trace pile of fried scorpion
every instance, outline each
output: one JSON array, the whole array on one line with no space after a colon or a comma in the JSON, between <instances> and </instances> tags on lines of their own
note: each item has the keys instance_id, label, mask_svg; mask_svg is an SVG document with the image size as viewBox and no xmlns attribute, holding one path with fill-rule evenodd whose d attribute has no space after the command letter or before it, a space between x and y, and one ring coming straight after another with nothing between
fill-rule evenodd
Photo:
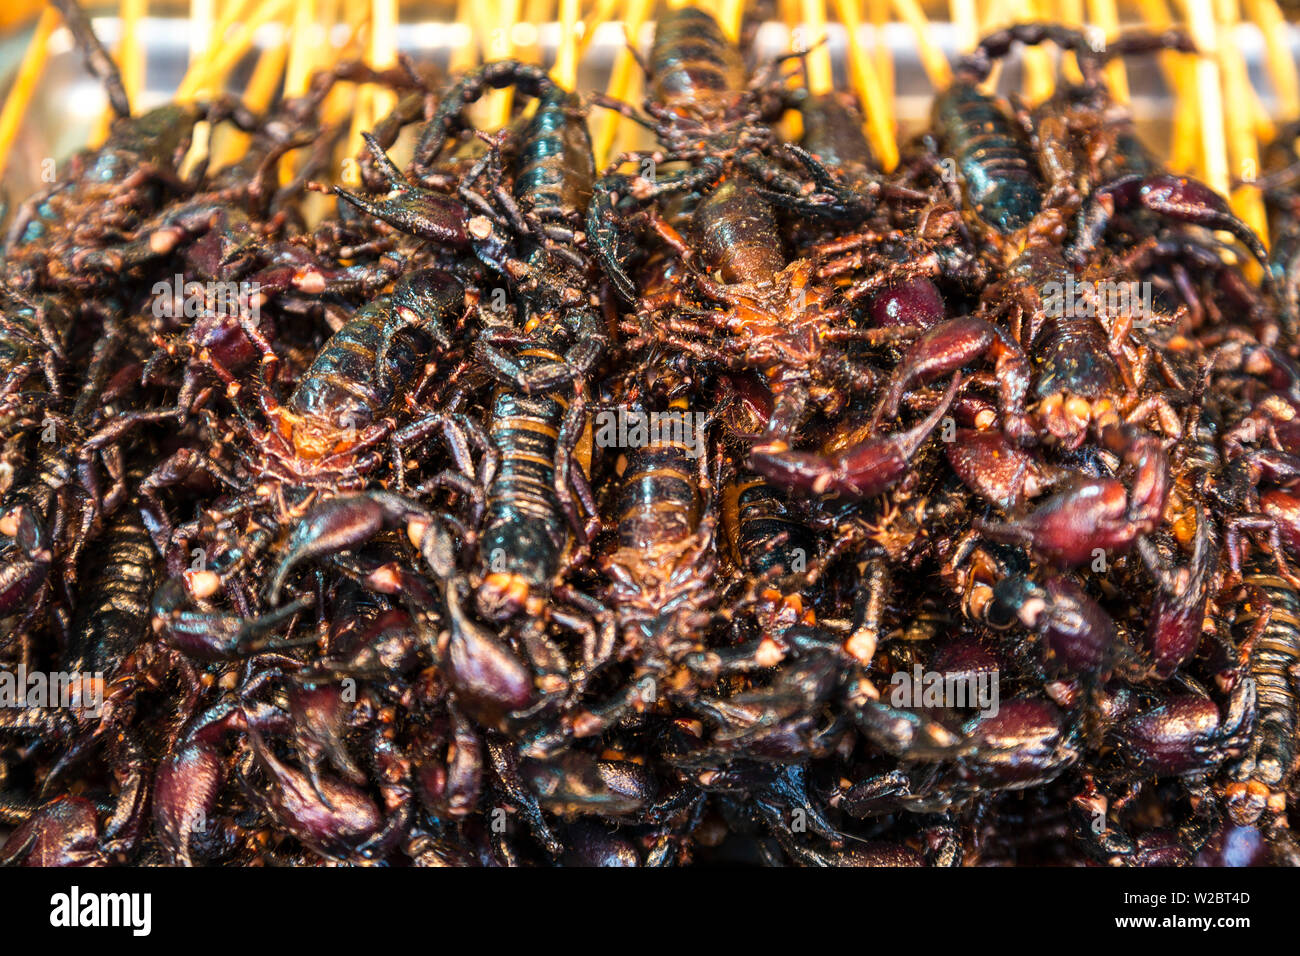
<instances>
[{"instance_id":1,"label":"pile of fried scorpion","mask_svg":"<svg viewBox=\"0 0 1300 956\"><path fill-rule=\"evenodd\" d=\"M1102 79L1108 60L1194 49L1181 33L1125 33L1100 50L1073 29L1026 23L989 36L961 61L893 173L880 171L847 95L808 95L795 58L754 65L704 11L682 7L657 23L643 107L563 89L539 67L503 60L446 81L410 61L384 72L344 63L259 117L223 98L131 115L112 65L71 0L59 2L119 114L103 147L73 157L57 182L16 209L3 261L0 661L21 686L0 711L0 862L33 864L386 865L1293 865L1300 601L1299 160L1291 127L1266 152L1259 181L1273 232L1269 249L1215 191L1162 168ZM341 186L324 185L344 130L322 127L322 103L337 81L377 83L397 96ZM1017 46L1049 43L1072 54L1080 71L1038 107L982 91L991 69ZM655 145L597 170L586 119L612 109L645 128ZM238 128L247 151L228 167L179 172L197 123ZM501 130L473 130L466 109L490 89L514 89L518 118ZM35 676L75 675L67 702L23 700ZM802 118L797 143L778 132L789 110ZM309 226L308 201L330 210Z\"/></svg>"}]
</instances>

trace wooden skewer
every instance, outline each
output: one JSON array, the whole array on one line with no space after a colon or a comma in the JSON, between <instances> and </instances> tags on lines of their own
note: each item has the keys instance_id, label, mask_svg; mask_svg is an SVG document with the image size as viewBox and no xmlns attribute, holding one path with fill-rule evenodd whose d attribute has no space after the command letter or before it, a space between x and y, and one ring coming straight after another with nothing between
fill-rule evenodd
<instances>
[{"instance_id":1,"label":"wooden skewer","mask_svg":"<svg viewBox=\"0 0 1300 956\"><path fill-rule=\"evenodd\" d=\"M585 28L579 42L578 54L580 59L584 56L595 37L599 26L612 18L616 8L622 0L597 0L592 10L584 19Z\"/></svg>"},{"instance_id":2,"label":"wooden skewer","mask_svg":"<svg viewBox=\"0 0 1300 956\"><path fill-rule=\"evenodd\" d=\"M144 65L142 50L138 40L138 26L146 5L145 0L119 0L119 20L121 27L121 36L113 57L119 68L128 102L138 109L139 94L143 87ZM113 120L117 115L110 104L101 114L88 140L90 148L97 148L106 140Z\"/></svg>"},{"instance_id":3,"label":"wooden skewer","mask_svg":"<svg viewBox=\"0 0 1300 956\"><path fill-rule=\"evenodd\" d=\"M0 113L0 176L6 168L12 147L31 99L44 68L48 55L49 40L60 23L60 16L55 8L47 5L38 20L32 37Z\"/></svg>"},{"instance_id":4,"label":"wooden skewer","mask_svg":"<svg viewBox=\"0 0 1300 956\"><path fill-rule=\"evenodd\" d=\"M927 18L918 0L892 0L893 8L900 18L909 24L915 34L921 61L929 78L936 89L944 89L951 83L952 71L947 59L934 41Z\"/></svg>"},{"instance_id":5,"label":"wooden skewer","mask_svg":"<svg viewBox=\"0 0 1300 956\"><path fill-rule=\"evenodd\" d=\"M450 55L449 70L452 74L458 74L474 66L477 56L475 40L479 39L471 32L469 42L454 45ZM456 25L470 28L472 22L482 15L483 4L474 0L457 0L455 19Z\"/></svg>"},{"instance_id":6,"label":"wooden skewer","mask_svg":"<svg viewBox=\"0 0 1300 956\"><path fill-rule=\"evenodd\" d=\"M559 17L561 28L561 35L557 49L556 62L551 74L555 81L568 90L574 90L577 84L578 50L580 38L578 34L579 0L559 0Z\"/></svg>"},{"instance_id":7,"label":"wooden skewer","mask_svg":"<svg viewBox=\"0 0 1300 956\"><path fill-rule=\"evenodd\" d=\"M267 109L280 86L288 55L288 38L283 38L265 49L260 55L244 91L243 102L252 112L261 113ZM213 168L220 168L238 160L246 151L250 138L247 133L233 129L228 131L214 155Z\"/></svg>"},{"instance_id":8,"label":"wooden skewer","mask_svg":"<svg viewBox=\"0 0 1300 956\"><path fill-rule=\"evenodd\" d=\"M397 0L372 0L368 57L369 64L376 69L389 69L397 64L397 35L398 5ZM396 96L391 90L366 83L358 95L364 96L371 124L387 115L396 106Z\"/></svg>"},{"instance_id":9,"label":"wooden skewer","mask_svg":"<svg viewBox=\"0 0 1300 956\"><path fill-rule=\"evenodd\" d=\"M899 155L895 134L892 100L886 97L879 77L872 62L863 49L860 40L861 25L855 0L835 0L837 13L849 36L848 48L850 71L865 114L868 137L883 169L890 171L898 164Z\"/></svg>"},{"instance_id":10,"label":"wooden skewer","mask_svg":"<svg viewBox=\"0 0 1300 956\"><path fill-rule=\"evenodd\" d=\"M217 44L213 42L216 13L216 0L191 0L189 25L190 31L190 52L191 62L208 60ZM205 121L196 124L193 130L190 147L178 170L186 177L202 160L210 155L212 127ZM209 84L205 82L195 87L194 94L203 94L209 91Z\"/></svg>"},{"instance_id":11,"label":"wooden skewer","mask_svg":"<svg viewBox=\"0 0 1300 956\"><path fill-rule=\"evenodd\" d=\"M183 102L194 99L199 92L212 84L218 83L251 48L255 34L264 25L278 19L287 9L292 0L265 0L248 20L244 21L233 36L219 44L220 48L206 63L206 67L189 71L175 94L176 99Z\"/></svg>"},{"instance_id":12,"label":"wooden skewer","mask_svg":"<svg viewBox=\"0 0 1300 956\"><path fill-rule=\"evenodd\" d=\"M886 28L890 21L890 7L889 0L868 0L868 13L873 29L874 42L872 51L874 64L884 95L892 103L895 97L895 74L892 53L889 47L886 35ZM860 38L850 38L849 42L860 42Z\"/></svg>"},{"instance_id":13,"label":"wooden skewer","mask_svg":"<svg viewBox=\"0 0 1300 956\"><path fill-rule=\"evenodd\" d=\"M745 5L744 0L721 0L718 12L718 18L719 24L725 36L734 43L739 42Z\"/></svg>"},{"instance_id":14,"label":"wooden skewer","mask_svg":"<svg viewBox=\"0 0 1300 956\"><path fill-rule=\"evenodd\" d=\"M640 68L629 49L621 49L615 60L607 87L607 93L614 98L627 101L631 95L634 79L639 80ZM597 134L595 147L598 163L602 166L609 162L620 126L620 115L612 111L607 111L604 120ZM651 6L651 0L629 0L626 8L624 24L629 44L637 44L642 27L648 16Z\"/></svg>"},{"instance_id":15,"label":"wooden skewer","mask_svg":"<svg viewBox=\"0 0 1300 956\"><path fill-rule=\"evenodd\" d=\"M176 98L180 99L179 90L184 89L187 83L193 83L200 80L212 70L214 57L223 49L223 41L229 31L238 23L242 23L246 9L253 0L229 0L223 7L215 25L212 30L210 41L201 46L192 45L191 54L186 73L178 87Z\"/></svg>"},{"instance_id":16,"label":"wooden skewer","mask_svg":"<svg viewBox=\"0 0 1300 956\"><path fill-rule=\"evenodd\" d=\"M1119 33L1120 25L1116 0L1089 0L1088 4L1091 18L1104 33L1108 42ZM1125 64L1117 57L1105 66L1107 84L1116 102L1125 103L1129 101L1130 95Z\"/></svg>"},{"instance_id":17,"label":"wooden skewer","mask_svg":"<svg viewBox=\"0 0 1300 956\"><path fill-rule=\"evenodd\" d=\"M139 35L139 24L147 15L147 0L121 0L122 39L120 47L121 71L124 85L129 101L137 108L145 86L146 74L146 59Z\"/></svg>"},{"instance_id":18,"label":"wooden skewer","mask_svg":"<svg viewBox=\"0 0 1300 956\"><path fill-rule=\"evenodd\" d=\"M950 0L950 16L957 29L957 39L958 49L962 52L967 52L973 49L979 41L979 21L976 4L976 0Z\"/></svg>"},{"instance_id":19,"label":"wooden skewer","mask_svg":"<svg viewBox=\"0 0 1300 956\"><path fill-rule=\"evenodd\" d=\"M1292 55L1290 45L1291 30L1276 0L1244 0L1250 18L1258 24L1264 40L1265 60L1273 90L1279 102L1279 114L1285 121L1300 118L1300 79L1297 75L1297 67Z\"/></svg>"},{"instance_id":20,"label":"wooden skewer","mask_svg":"<svg viewBox=\"0 0 1300 956\"><path fill-rule=\"evenodd\" d=\"M514 51L512 28L519 18L520 0L497 0L489 6L494 16L489 21L491 25L487 40L487 60L492 61L511 58ZM512 90L507 88L490 92L485 98L487 105L487 129L498 129L508 124L510 118L513 99Z\"/></svg>"},{"instance_id":21,"label":"wooden skewer","mask_svg":"<svg viewBox=\"0 0 1300 956\"><path fill-rule=\"evenodd\" d=\"M1167 166L1175 172L1189 172L1197 166L1200 152L1199 123L1200 116L1196 101L1195 56L1168 51L1160 54L1160 62L1175 103L1172 136ZM1153 29L1163 30L1174 26L1173 16L1165 0L1138 0L1139 9L1146 23Z\"/></svg>"},{"instance_id":22,"label":"wooden skewer","mask_svg":"<svg viewBox=\"0 0 1300 956\"><path fill-rule=\"evenodd\" d=\"M314 61L313 25L315 21L315 0L293 0L290 40L289 57L285 80L285 95L294 97L303 95L307 90Z\"/></svg>"},{"instance_id":23,"label":"wooden skewer","mask_svg":"<svg viewBox=\"0 0 1300 956\"><path fill-rule=\"evenodd\" d=\"M983 13L978 22L977 39L995 30L1007 25L1012 20L1007 6L1008 0L987 0ZM982 91L991 94L997 89L1003 66L1003 61L999 60L994 62L988 77L981 86Z\"/></svg>"},{"instance_id":24,"label":"wooden skewer","mask_svg":"<svg viewBox=\"0 0 1300 956\"><path fill-rule=\"evenodd\" d=\"M361 133L370 129L374 124L369 111L369 104L361 94L361 88L359 85L351 98L351 122L344 149L354 153L363 141ZM362 30L370 25L370 19L373 11L369 0L345 0L346 14L353 31L347 45L355 44L361 49Z\"/></svg>"},{"instance_id":25,"label":"wooden skewer","mask_svg":"<svg viewBox=\"0 0 1300 956\"><path fill-rule=\"evenodd\" d=\"M1224 128L1224 113L1220 71L1218 63L1218 38L1211 0L1182 0L1187 12L1192 38L1202 55L1195 64L1197 99L1200 111L1204 178L1207 184L1225 196L1229 193L1230 177Z\"/></svg>"},{"instance_id":26,"label":"wooden skewer","mask_svg":"<svg viewBox=\"0 0 1300 956\"><path fill-rule=\"evenodd\" d=\"M1085 13L1084 0L1059 0L1059 16L1062 23L1068 26L1082 28L1085 23ZM1078 66L1077 58L1073 52L1067 51L1063 53L1061 70L1069 83L1081 83L1083 78Z\"/></svg>"},{"instance_id":27,"label":"wooden skewer","mask_svg":"<svg viewBox=\"0 0 1300 956\"><path fill-rule=\"evenodd\" d=\"M826 14L823 0L801 0L801 34L795 45L807 50L806 57L810 91L815 94L825 93L833 89L833 73L829 47L826 41Z\"/></svg>"},{"instance_id":28,"label":"wooden skewer","mask_svg":"<svg viewBox=\"0 0 1300 956\"><path fill-rule=\"evenodd\" d=\"M1039 47L1024 49L1024 86L1027 99L1030 104L1038 104L1050 98L1054 90L1055 82L1055 73L1050 52L1046 49ZM1036 20L1044 18L1047 11L1039 7L1034 0L1020 0L1019 9L1022 20Z\"/></svg>"},{"instance_id":29,"label":"wooden skewer","mask_svg":"<svg viewBox=\"0 0 1300 956\"><path fill-rule=\"evenodd\" d=\"M1235 43L1225 42L1219 46L1218 53L1225 99L1239 107L1227 111L1225 115L1230 156L1236 179L1245 183L1231 194L1230 201L1235 213L1263 238L1267 237L1267 221L1260 190L1252 184L1258 176L1259 158L1253 120L1253 110L1249 108L1253 94L1245 61ZM1230 38L1235 34L1238 23L1236 0L1216 0L1215 7L1222 36Z\"/></svg>"}]
</instances>

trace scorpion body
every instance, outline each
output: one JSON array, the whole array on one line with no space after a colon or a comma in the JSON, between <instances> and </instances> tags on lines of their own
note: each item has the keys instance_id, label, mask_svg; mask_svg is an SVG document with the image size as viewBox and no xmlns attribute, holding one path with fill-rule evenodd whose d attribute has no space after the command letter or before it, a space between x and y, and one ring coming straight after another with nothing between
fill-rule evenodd
<instances>
[{"instance_id":1,"label":"scorpion body","mask_svg":"<svg viewBox=\"0 0 1300 956\"><path fill-rule=\"evenodd\" d=\"M1288 788L1293 775L1296 753L1297 713L1297 668L1300 663L1300 600L1294 586L1279 574L1274 559L1260 551L1248 558L1241 578L1247 590L1247 600L1238 612L1234 626L1247 643L1247 662L1242 679L1254 682L1257 704L1254 724L1244 756L1231 770L1225 794L1230 814L1238 824L1253 824L1263 819L1270 828L1285 820Z\"/></svg>"}]
</instances>

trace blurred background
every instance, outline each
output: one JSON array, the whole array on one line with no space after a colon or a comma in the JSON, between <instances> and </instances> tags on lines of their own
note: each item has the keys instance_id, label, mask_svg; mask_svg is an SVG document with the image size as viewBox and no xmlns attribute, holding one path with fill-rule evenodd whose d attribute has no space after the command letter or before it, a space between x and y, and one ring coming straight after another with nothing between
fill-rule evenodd
<instances>
[{"instance_id":1,"label":"blurred background","mask_svg":"<svg viewBox=\"0 0 1300 956\"><path fill-rule=\"evenodd\" d=\"M888 167L901 141L925 123L933 91L948 81L948 63L991 30L1015 21L1050 20L1088 27L1100 42L1126 28L1182 26L1190 32L1204 56L1165 55L1113 64L1109 78L1117 98L1129 101L1145 135L1175 170L1196 174L1230 196L1240 215L1259 227L1264 223L1254 182L1260 145L1276 136L1279 125L1299 118L1300 1L1252 0L776 0L757 3L703 0L727 30L748 44L755 63L791 50L808 50L807 69L793 79L819 88L854 88L867 105L869 136ZM445 73L492 59L516 57L548 66L559 80L583 90L605 90L635 103L641 99L641 72L627 44L648 50L660 4L641 0L458 0L454 2L400 2L389 0L122 0L84 4L96 32L120 64L133 108L138 111L175 97L196 98L227 90L243 97L254 110L303 89L311 72L350 58L390 66L401 53ZM31 0L8 0L0 13L0 88L6 95L0 126L5 197L12 203L38 188L49 164L103 138L107 123L105 95L86 69L56 9ZM1034 103L1050 95L1058 72L1072 70L1072 58L1044 48L1013 57L991 82ZM381 91L342 84L330 109L353 129L339 159L359 149L359 136L386 108ZM601 160L635 144L638 130L602 111L591 119ZM480 105L478 121L487 129L509 116L509 93L499 93ZM196 148L231 153L238 145L203 142Z\"/></svg>"}]
</instances>

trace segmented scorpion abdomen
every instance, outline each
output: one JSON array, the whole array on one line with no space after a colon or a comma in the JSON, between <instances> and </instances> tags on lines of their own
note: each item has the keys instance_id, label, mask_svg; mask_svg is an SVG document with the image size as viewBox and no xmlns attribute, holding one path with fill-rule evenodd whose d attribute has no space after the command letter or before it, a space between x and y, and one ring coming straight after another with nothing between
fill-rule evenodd
<instances>
[{"instance_id":1,"label":"segmented scorpion abdomen","mask_svg":"<svg viewBox=\"0 0 1300 956\"><path fill-rule=\"evenodd\" d=\"M959 78L936 97L933 108L933 123L942 146L951 156L964 182L967 202L981 219L1001 233L1008 234L1027 225L1041 209L1042 193L1028 144L1011 123L996 100L965 80Z\"/></svg>"},{"instance_id":2,"label":"segmented scorpion abdomen","mask_svg":"<svg viewBox=\"0 0 1300 956\"><path fill-rule=\"evenodd\" d=\"M560 429L570 401L560 392L529 396L508 388L498 390L491 407L489 439L501 462L487 491L486 513L478 550L488 570L478 598L480 610L489 617L504 617L546 598L568 539L568 531L555 488L555 467ZM526 368L533 363L561 361L561 352L546 343L560 338L545 326L537 331L537 344L522 351L519 362Z\"/></svg>"},{"instance_id":3,"label":"segmented scorpion abdomen","mask_svg":"<svg viewBox=\"0 0 1300 956\"><path fill-rule=\"evenodd\" d=\"M118 510L86 561L95 571L85 575L74 626L69 669L83 673L103 671L109 678L145 635L150 605L161 563L134 502Z\"/></svg>"},{"instance_id":4,"label":"segmented scorpion abdomen","mask_svg":"<svg viewBox=\"0 0 1300 956\"><path fill-rule=\"evenodd\" d=\"M726 38L716 20L708 13L695 7L685 6L665 12L658 22L650 57L651 97L657 103L684 116L706 117L732 106L745 87L745 71L739 49Z\"/></svg>"},{"instance_id":5,"label":"segmented scorpion abdomen","mask_svg":"<svg viewBox=\"0 0 1300 956\"><path fill-rule=\"evenodd\" d=\"M1251 645L1244 679L1255 682L1256 714L1245 756L1232 768L1227 793L1228 807L1236 823L1252 824L1264 814L1275 819L1286 813L1287 793L1295 762L1298 702L1296 676L1300 661L1300 593L1280 574L1274 557L1257 550L1243 567L1243 583L1246 588L1246 602L1237 614L1234 631Z\"/></svg>"},{"instance_id":6,"label":"segmented scorpion abdomen","mask_svg":"<svg viewBox=\"0 0 1300 956\"><path fill-rule=\"evenodd\" d=\"M676 615L699 611L712 602L712 571L715 561L712 518L701 518L707 511L704 490L700 486L699 445L669 438L629 449L618 502L618 548L605 559L604 566L611 579L610 600L623 629L638 628L636 639L653 636L660 638L688 638L693 629L690 622Z\"/></svg>"},{"instance_id":7,"label":"segmented scorpion abdomen","mask_svg":"<svg viewBox=\"0 0 1300 956\"><path fill-rule=\"evenodd\" d=\"M719 270L723 281L729 283L754 283L770 281L786 264L773 210L750 180L742 176L735 176L724 182L699 204L693 216L692 226L699 245L699 252L703 260Z\"/></svg>"},{"instance_id":8,"label":"segmented scorpion abdomen","mask_svg":"<svg viewBox=\"0 0 1300 956\"><path fill-rule=\"evenodd\" d=\"M558 88L541 99L531 122L525 131L515 182L515 194L544 222L580 222L592 194L596 171L590 136L576 95Z\"/></svg>"},{"instance_id":9,"label":"segmented scorpion abdomen","mask_svg":"<svg viewBox=\"0 0 1300 956\"><path fill-rule=\"evenodd\" d=\"M699 520L699 497L694 466L688 446L679 442L661 442L633 449L627 453L627 466L623 476L619 505L618 533L620 546L630 548L653 548L656 544L680 541L692 533Z\"/></svg>"},{"instance_id":10,"label":"segmented scorpion abdomen","mask_svg":"<svg viewBox=\"0 0 1300 956\"><path fill-rule=\"evenodd\" d=\"M309 460L344 451L358 440L355 432L375 424L423 367L430 340L444 346L450 344L451 330L464 309L464 287L447 273L424 269L401 278L390 296L383 296L368 303L324 344L283 408L277 409L281 434L292 442L294 453Z\"/></svg>"},{"instance_id":11,"label":"segmented scorpion abdomen","mask_svg":"<svg viewBox=\"0 0 1300 956\"><path fill-rule=\"evenodd\" d=\"M735 497L735 517L734 546L738 563L746 575L757 577L774 575L783 576L805 570L817 547L816 534L791 510L789 496L779 488L753 475L737 480L732 492Z\"/></svg>"},{"instance_id":12,"label":"segmented scorpion abdomen","mask_svg":"<svg viewBox=\"0 0 1300 956\"><path fill-rule=\"evenodd\" d=\"M799 111L803 121L803 134L800 141L801 146L828 167L837 171L852 183L864 179L867 173L876 168L875 158L862 130L862 117L851 94L839 91L831 91L826 93L810 95L800 103Z\"/></svg>"}]
</instances>

